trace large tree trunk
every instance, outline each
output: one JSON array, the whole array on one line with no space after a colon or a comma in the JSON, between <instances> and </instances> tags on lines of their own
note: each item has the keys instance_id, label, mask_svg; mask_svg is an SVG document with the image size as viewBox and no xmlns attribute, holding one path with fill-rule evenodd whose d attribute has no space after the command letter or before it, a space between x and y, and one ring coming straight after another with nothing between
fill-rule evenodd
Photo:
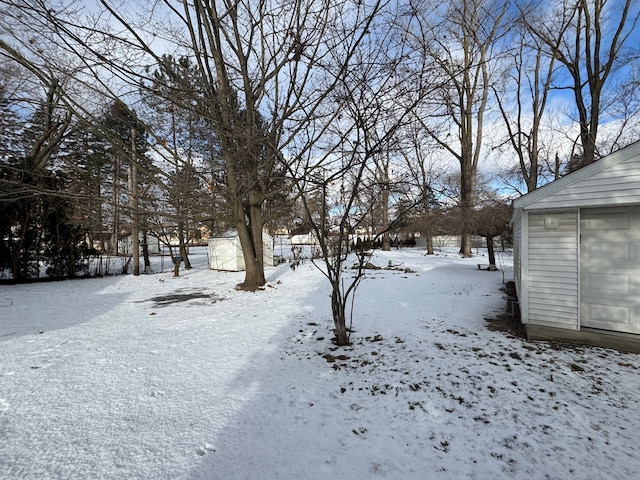
<instances>
[{"instance_id":1,"label":"large tree trunk","mask_svg":"<svg viewBox=\"0 0 640 480\"><path fill-rule=\"evenodd\" d=\"M258 289L266 283L264 272L262 254L263 254L262 241L262 234L261 230L257 238L255 238L252 231L246 223L240 223L237 227L241 245L245 266L245 278L243 282L237 286L239 289L253 291ZM257 244L259 242L259 249Z\"/></svg>"},{"instance_id":2,"label":"large tree trunk","mask_svg":"<svg viewBox=\"0 0 640 480\"><path fill-rule=\"evenodd\" d=\"M264 271L264 253L262 229L264 225L264 221L262 213L262 195L256 191L251 191L249 194L249 205L247 211L240 207L238 212L242 211L242 215L237 224L238 233L242 249L245 266L245 280L237 287L241 289L253 291L258 289L266 283Z\"/></svg>"},{"instance_id":3,"label":"large tree trunk","mask_svg":"<svg viewBox=\"0 0 640 480\"><path fill-rule=\"evenodd\" d=\"M427 251L427 255L434 255L433 244L433 236L429 234L426 235Z\"/></svg>"},{"instance_id":4,"label":"large tree trunk","mask_svg":"<svg viewBox=\"0 0 640 480\"><path fill-rule=\"evenodd\" d=\"M461 161L461 214L462 218L461 233L461 246L460 253L465 257L472 257L472 249L471 240L472 236L471 229L475 192L475 170L471 165L470 159L465 163Z\"/></svg>"}]
</instances>

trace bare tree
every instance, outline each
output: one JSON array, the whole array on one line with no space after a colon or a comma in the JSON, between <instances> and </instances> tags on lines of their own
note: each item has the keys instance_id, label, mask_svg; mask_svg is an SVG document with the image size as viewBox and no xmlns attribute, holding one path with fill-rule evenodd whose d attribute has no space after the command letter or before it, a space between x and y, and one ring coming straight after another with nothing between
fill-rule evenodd
<instances>
[{"instance_id":1,"label":"bare tree","mask_svg":"<svg viewBox=\"0 0 640 480\"><path fill-rule=\"evenodd\" d=\"M546 56L544 48L535 38L531 40L525 28L517 28L514 34L516 47L512 52L512 62L508 65L502 88L492 85L498 107L505 124L507 137L504 143L516 154L518 162L518 183L524 181L527 193L537 189L544 163L539 157L543 151L541 142L542 124L549 97L552 90L555 67L555 58Z\"/></svg>"},{"instance_id":2,"label":"bare tree","mask_svg":"<svg viewBox=\"0 0 640 480\"><path fill-rule=\"evenodd\" d=\"M220 152L225 166L224 179L228 203L242 246L246 271L241 288L252 290L265 283L264 273L262 232L265 224L264 205L273 193L274 175L280 162L286 159L285 151L303 122L317 113L319 107L345 73L345 68L359 41L368 34L367 26L381 5L377 1L371 7L355 6L349 2L319 3L305 0L262 2L224 0L219 2L196 0L192 2L164 2L164 7L186 36L169 39L185 47L193 59L203 84L194 107L198 115L205 117L213 126L220 144ZM112 16L120 21L141 48L148 48L131 20L124 20L107 1L102 1Z\"/></svg>"},{"instance_id":3,"label":"bare tree","mask_svg":"<svg viewBox=\"0 0 640 480\"><path fill-rule=\"evenodd\" d=\"M45 0L33 0L27 3L6 1L15 19L40 25L47 40L71 59L75 69L67 72L80 84L113 98L138 95L141 84L149 84L152 69L161 63L163 53L191 57L200 81L197 85L166 85L171 101L205 119L215 131L224 165L224 185L227 204L240 238L246 267L245 280L238 287L253 290L265 283L262 246L262 232L266 221L264 207L272 196L281 194L283 164L289 161L294 140L309 120L322 116L328 125L335 111L321 108L352 65L352 58L362 39L372 35L369 26L382 7L383 0L370 2L298 0L279 0L260 2L249 0L202 0L186 1L160 0L129 10L118 9L119 1L98 0L99 9L73 9L70 2L51 9ZM91 113L78 98L73 106L80 112L91 117ZM321 131L303 147L311 148Z\"/></svg>"},{"instance_id":4,"label":"bare tree","mask_svg":"<svg viewBox=\"0 0 640 480\"><path fill-rule=\"evenodd\" d=\"M563 66L568 75L566 83L557 78L556 88L566 88L571 90L575 102L576 120L579 126L578 151L572 156L575 160L569 169L576 169L593 162L600 156L598 140L598 134L602 118L611 105L613 94L605 89L620 71L628 67L627 63L632 55L629 43L640 17L640 10L635 0L623 0L618 2L610 0L564 0L544 13L547 4L537 1L532 4L540 8L533 11L526 10L525 20L532 35L545 46L547 55Z\"/></svg>"},{"instance_id":5,"label":"bare tree","mask_svg":"<svg viewBox=\"0 0 640 480\"><path fill-rule=\"evenodd\" d=\"M68 193L63 191L66 180L58 177L55 172L57 156L62 144L69 135L75 119L64 100L65 83L54 70L45 67L35 68L28 59L29 51L21 45L23 34L19 25L4 16L5 6L0 4L0 26L7 32L0 40L0 63L3 75L0 79L0 101L3 105L3 146L0 158L0 231L3 266L10 268L14 281L39 275L38 261L45 253L52 261L57 275L74 276L73 262L69 263L69 256L60 254L65 241L67 247L76 240L67 220L71 205L63 199ZM50 227L57 222L64 227L68 234L65 238L52 236ZM48 244L45 250L42 245L46 235ZM51 207L58 201L57 210Z\"/></svg>"},{"instance_id":6,"label":"bare tree","mask_svg":"<svg viewBox=\"0 0 640 480\"><path fill-rule=\"evenodd\" d=\"M390 227L393 214L392 210L397 207L397 200L402 193L405 186L402 177L403 172L400 168L401 157L396 136L394 135L379 146L378 152L372 156L371 160L364 173L363 185L367 188L362 188L357 199L357 204L370 211L368 217L360 227L367 229L367 234L372 238L379 238L380 248L384 251L389 251L391 247L391 232ZM377 129L372 131L372 135L378 135Z\"/></svg>"},{"instance_id":7,"label":"bare tree","mask_svg":"<svg viewBox=\"0 0 640 480\"><path fill-rule=\"evenodd\" d=\"M307 127L312 132L307 135L312 138L317 128L324 132L313 150L308 150L291 169L292 177L301 196L312 231L318 239L321 252L321 269L331 285L331 305L337 345L349 344L353 302L357 288L364 275L370 252L356 246L356 257L350 256L351 248L358 233L364 233L373 210L379 202L375 199L365 202L363 193L373 190L381 191L378 184L382 178L383 188L389 188L389 167L397 132L410 121L417 104L428 92L439 87L438 83L405 68L404 46L394 37L395 11L387 10L371 28L375 28L379 35L365 40L351 60L353 66L341 80L333 95L337 112L334 123L310 122ZM395 211L384 227L376 232L372 240L378 240L403 217L404 211ZM382 168L382 176L370 174ZM318 197L323 205L317 209ZM419 71L424 74L427 69L423 66ZM404 75L398 75L396 70L401 70ZM344 272L350 266L350 275Z\"/></svg>"},{"instance_id":8,"label":"bare tree","mask_svg":"<svg viewBox=\"0 0 640 480\"><path fill-rule=\"evenodd\" d=\"M494 194L482 200L476 209L474 217L474 233L486 239L487 250L490 269L495 268L496 264L494 242L495 237L503 235L507 232L511 211L510 203L507 199L501 198Z\"/></svg>"},{"instance_id":9,"label":"bare tree","mask_svg":"<svg viewBox=\"0 0 640 480\"><path fill-rule=\"evenodd\" d=\"M447 169L437 161L434 154L438 153L440 149L427 132L420 126L419 122L413 121L403 129L401 136L401 149L406 171L405 187L409 190L412 200L408 201L414 205L408 216L406 228L411 232L417 232L426 239L427 255L433 255L433 236L443 233L442 228L444 221L441 206L445 189L439 184Z\"/></svg>"},{"instance_id":10,"label":"bare tree","mask_svg":"<svg viewBox=\"0 0 640 480\"><path fill-rule=\"evenodd\" d=\"M58 177L78 179L83 162L79 162L74 172L68 159L89 156L88 147L83 154L78 143L72 155L68 152L70 142L77 142L79 131L92 129L103 136L98 126L101 122L102 109L84 97L78 97L82 86L82 58L69 53L56 30L54 22L50 21L54 12L65 18L75 13L73 2L61 3L54 7L50 3L37 0L26 2L3 0L0 4L0 24L7 33L0 41L0 57L16 64L31 75L31 85L41 85L50 92L47 104L52 106L52 114L46 114L43 118L50 117L50 121L45 121L42 131L42 140L35 142L29 157L33 158L34 166L43 171L55 169ZM48 195L57 195L78 204L85 200L89 190L95 195L95 189L64 190L57 184L54 192L42 192ZM86 247L92 249L96 229L101 235L102 225L92 226L91 244ZM63 154L68 158L60 158L58 152L63 143L67 151ZM71 120L81 119L84 115L88 121L80 121L72 124ZM55 206L49 205L48 209L55 215ZM119 198L113 202L113 206L121 204ZM76 214L80 214L80 209L76 207ZM93 115L86 115L90 110Z\"/></svg>"},{"instance_id":11,"label":"bare tree","mask_svg":"<svg viewBox=\"0 0 640 480\"><path fill-rule=\"evenodd\" d=\"M411 36L416 50L436 62L442 76L448 81L426 110L416 111L416 118L422 123L423 127L446 152L458 161L460 168L461 190L461 210L466 220L471 220L475 199L476 176L482 148L484 119L489 105L489 97L495 60L502 47L499 42L507 27L505 20L509 10L507 1L467 0L456 0L449 3L443 16L429 1L412 0L407 34ZM465 221L462 225L462 241L461 254L471 257L471 224Z\"/></svg>"}]
</instances>

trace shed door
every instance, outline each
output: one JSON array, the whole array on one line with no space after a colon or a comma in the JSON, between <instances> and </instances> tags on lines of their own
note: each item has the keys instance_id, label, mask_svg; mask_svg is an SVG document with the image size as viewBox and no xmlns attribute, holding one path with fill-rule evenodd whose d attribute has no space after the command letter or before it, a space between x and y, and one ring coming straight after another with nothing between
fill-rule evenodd
<instances>
[{"instance_id":1,"label":"shed door","mask_svg":"<svg viewBox=\"0 0 640 480\"><path fill-rule=\"evenodd\" d=\"M630 333L640 333L640 207L635 207L622 208L590 209L581 210L581 290L581 326Z\"/></svg>"}]
</instances>

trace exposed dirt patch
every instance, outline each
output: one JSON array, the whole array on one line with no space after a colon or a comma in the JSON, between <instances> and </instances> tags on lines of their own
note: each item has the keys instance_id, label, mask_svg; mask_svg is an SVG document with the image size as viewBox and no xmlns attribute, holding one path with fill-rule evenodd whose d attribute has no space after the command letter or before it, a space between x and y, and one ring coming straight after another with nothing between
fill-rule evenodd
<instances>
[{"instance_id":1,"label":"exposed dirt patch","mask_svg":"<svg viewBox=\"0 0 640 480\"><path fill-rule=\"evenodd\" d=\"M223 300L223 297L218 297L215 293L195 292L188 292L186 293L175 293L153 297L149 301L155 302L155 307L162 307L177 303L184 302L196 299L206 299L213 303Z\"/></svg>"},{"instance_id":2,"label":"exposed dirt patch","mask_svg":"<svg viewBox=\"0 0 640 480\"><path fill-rule=\"evenodd\" d=\"M520 323L515 321L508 313L504 313L492 318L488 317L484 319L487 323L487 329L494 331L499 331L511 334L518 337L525 338L524 327Z\"/></svg>"}]
</instances>

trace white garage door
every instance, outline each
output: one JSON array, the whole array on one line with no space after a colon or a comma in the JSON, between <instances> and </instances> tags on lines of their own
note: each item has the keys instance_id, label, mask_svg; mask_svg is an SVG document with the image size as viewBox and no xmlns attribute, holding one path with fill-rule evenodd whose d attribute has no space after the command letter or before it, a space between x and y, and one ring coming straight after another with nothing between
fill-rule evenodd
<instances>
[{"instance_id":1,"label":"white garage door","mask_svg":"<svg viewBox=\"0 0 640 480\"><path fill-rule=\"evenodd\" d=\"M640 333L640 208L636 207L623 208L593 209L581 210L581 326L630 333Z\"/></svg>"}]
</instances>

